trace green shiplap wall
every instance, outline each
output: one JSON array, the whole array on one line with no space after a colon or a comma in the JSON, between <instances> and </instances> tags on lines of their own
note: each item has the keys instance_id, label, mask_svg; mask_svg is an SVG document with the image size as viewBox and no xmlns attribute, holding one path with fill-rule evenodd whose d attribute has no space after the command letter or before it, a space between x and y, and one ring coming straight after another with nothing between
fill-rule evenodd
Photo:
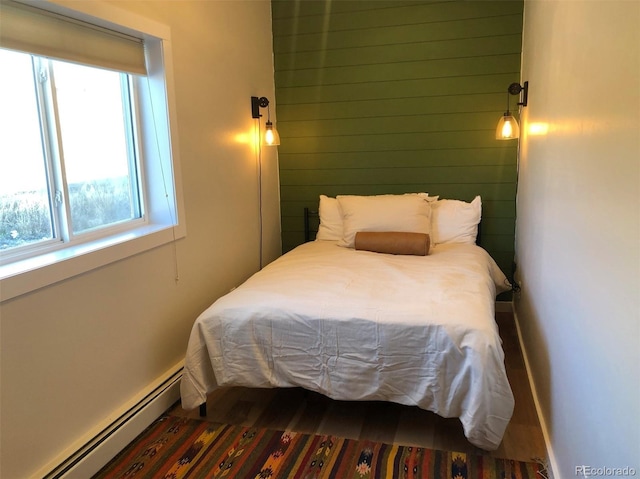
<instances>
[{"instance_id":1,"label":"green shiplap wall","mask_svg":"<svg viewBox=\"0 0 640 479\"><path fill-rule=\"evenodd\" d=\"M279 149L283 251L287 251L303 242L303 207L318 208L318 195L399 193L425 191L432 195L469 201L477 194L483 197L483 244L507 274L510 270L514 249L517 141L495 141L495 127L506 106L508 84L520 80L520 61L523 1L406 1L272 0L277 117L281 143ZM511 96L512 106L519 100Z\"/></svg>"}]
</instances>

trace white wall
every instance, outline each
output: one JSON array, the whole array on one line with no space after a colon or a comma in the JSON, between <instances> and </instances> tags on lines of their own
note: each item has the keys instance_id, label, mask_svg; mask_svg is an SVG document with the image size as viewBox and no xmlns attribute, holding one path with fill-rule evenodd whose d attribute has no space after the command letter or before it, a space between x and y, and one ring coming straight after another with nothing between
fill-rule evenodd
<instances>
[{"instance_id":1,"label":"white wall","mask_svg":"<svg viewBox=\"0 0 640 479\"><path fill-rule=\"evenodd\" d=\"M515 301L516 311L557 470L556 477L575 477L577 464L595 467L634 467L640 475L640 35L640 1L551 1L525 0L525 11L522 80L529 80L529 106L523 109L525 133L521 141L520 173L517 206L517 258L523 293Z\"/></svg>"},{"instance_id":2,"label":"white wall","mask_svg":"<svg viewBox=\"0 0 640 479\"><path fill-rule=\"evenodd\" d=\"M2 303L0 307L1 343L1 436L0 477L15 479L30 476L152 383L183 358L190 329L195 317L218 297L259 269L258 185L255 153L248 142L254 127L250 109L250 95L274 97L270 3L266 1L113 1L109 3L171 27L181 161L188 236L175 245L180 281L174 283L174 247L167 245ZM275 149L263 150L265 263L280 254L278 173Z\"/></svg>"}]
</instances>

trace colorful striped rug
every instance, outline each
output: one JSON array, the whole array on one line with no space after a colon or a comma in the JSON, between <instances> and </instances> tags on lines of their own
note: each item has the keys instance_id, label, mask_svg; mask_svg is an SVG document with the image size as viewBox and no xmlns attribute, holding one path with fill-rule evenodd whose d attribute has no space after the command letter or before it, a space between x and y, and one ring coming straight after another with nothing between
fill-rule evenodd
<instances>
[{"instance_id":1,"label":"colorful striped rug","mask_svg":"<svg viewBox=\"0 0 640 479\"><path fill-rule=\"evenodd\" d=\"M454 479L471 478L522 479L537 478L538 464L444 451L328 436L303 434L248 427L226 425L166 415L151 426L93 478L171 478L253 478L257 479L282 478L318 479L323 478L367 479L378 478L414 478Z\"/></svg>"}]
</instances>

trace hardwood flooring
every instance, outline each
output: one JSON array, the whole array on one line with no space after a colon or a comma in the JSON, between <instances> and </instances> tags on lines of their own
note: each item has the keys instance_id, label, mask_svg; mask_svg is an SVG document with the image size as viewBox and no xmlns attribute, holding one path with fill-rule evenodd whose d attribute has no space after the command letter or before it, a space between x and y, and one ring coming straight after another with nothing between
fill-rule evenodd
<instances>
[{"instance_id":1,"label":"hardwood flooring","mask_svg":"<svg viewBox=\"0 0 640 479\"><path fill-rule=\"evenodd\" d=\"M421 446L435 449L450 450L472 453L487 453L467 442L459 419L446 419L428 411L392 403L335 401L316 393L297 388L285 389L258 389L235 387L218 390L209 395L207 402L207 419L214 422L271 428L280 430L287 429L313 434L330 434L353 438ZM527 461L537 458L546 458L544 440L534 404L512 314L498 312L496 316L505 352L505 366L515 399L515 410L500 447L490 454L496 457ZM173 415L199 417L198 410L187 412L177 405L167 412Z\"/></svg>"}]
</instances>

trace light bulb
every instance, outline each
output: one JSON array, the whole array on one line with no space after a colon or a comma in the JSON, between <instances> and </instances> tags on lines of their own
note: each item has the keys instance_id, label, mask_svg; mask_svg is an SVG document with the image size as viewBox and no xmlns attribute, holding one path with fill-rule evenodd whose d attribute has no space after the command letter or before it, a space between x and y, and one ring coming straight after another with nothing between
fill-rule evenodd
<instances>
[{"instance_id":1,"label":"light bulb","mask_svg":"<svg viewBox=\"0 0 640 479\"><path fill-rule=\"evenodd\" d=\"M265 128L265 135L264 140L266 145L275 146L280 144L280 140L279 135L277 131L273 126L272 122L268 121L267 120Z\"/></svg>"},{"instance_id":2,"label":"light bulb","mask_svg":"<svg viewBox=\"0 0 640 479\"><path fill-rule=\"evenodd\" d=\"M515 118L508 112L506 112L499 122L496 131L496 139L502 140L515 139L519 138L519 126Z\"/></svg>"},{"instance_id":3,"label":"light bulb","mask_svg":"<svg viewBox=\"0 0 640 479\"><path fill-rule=\"evenodd\" d=\"M509 121L505 121L502 130L502 137L507 138L511 138L512 136L512 129L511 122Z\"/></svg>"}]
</instances>

